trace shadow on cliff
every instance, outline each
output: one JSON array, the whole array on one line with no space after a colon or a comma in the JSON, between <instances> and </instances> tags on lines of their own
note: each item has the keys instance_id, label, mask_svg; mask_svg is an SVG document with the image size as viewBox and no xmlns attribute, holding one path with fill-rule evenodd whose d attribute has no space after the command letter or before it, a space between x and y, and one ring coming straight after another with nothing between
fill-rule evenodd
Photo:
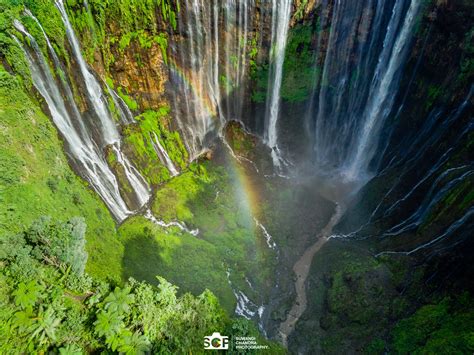
<instances>
[{"instance_id":1,"label":"shadow on cliff","mask_svg":"<svg viewBox=\"0 0 474 355\"><path fill-rule=\"evenodd\" d=\"M123 271L122 275L125 280L131 277L140 281L145 281L156 285L158 282L155 276L159 274L160 265L162 262L159 252L160 247L155 238L150 228L144 226L143 233L137 234L130 238L124 245L125 251L122 261Z\"/></svg>"}]
</instances>

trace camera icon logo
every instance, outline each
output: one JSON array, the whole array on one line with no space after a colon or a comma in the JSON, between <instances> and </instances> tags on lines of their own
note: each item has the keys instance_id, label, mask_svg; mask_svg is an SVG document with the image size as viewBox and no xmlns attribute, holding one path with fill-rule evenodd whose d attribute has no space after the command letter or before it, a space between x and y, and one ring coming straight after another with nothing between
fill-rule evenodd
<instances>
[{"instance_id":1,"label":"camera icon logo","mask_svg":"<svg viewBox=\"0 0 474 355\"><path fill-rule=\"evenodd\" d=\"M204 337L204 349L209 350L227 350L229 347L229 337L227 336L223 336L218 332L214 332L212 335Z\"/></svg>"}]
</instances>

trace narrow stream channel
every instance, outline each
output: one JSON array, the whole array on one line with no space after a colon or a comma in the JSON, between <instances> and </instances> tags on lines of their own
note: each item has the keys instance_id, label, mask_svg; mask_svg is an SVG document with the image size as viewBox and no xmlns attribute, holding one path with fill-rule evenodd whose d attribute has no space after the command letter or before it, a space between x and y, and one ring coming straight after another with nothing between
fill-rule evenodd
<instances>
[{"instance_id":1,"label":"narrow stream channel","mask_svg":"<svg viewBox=\"0 0 474 355\"><path fill-rule=\"evenodd\" d=\"M293 270L296 276L295 286L296 292L296 298L294 304L289 312L285 321L280 324L279 332L283 345L287 348L289 335L293 332L295 325L306 309L307 305L306 289L305 285L314 255L316 254L329 239L332 232L333 227L337 224L343 213L343 209L340 204L336 204L336 209L334 214L318 236L315 243L309 247L293 267Z\"/></svg>"}]
</instances>

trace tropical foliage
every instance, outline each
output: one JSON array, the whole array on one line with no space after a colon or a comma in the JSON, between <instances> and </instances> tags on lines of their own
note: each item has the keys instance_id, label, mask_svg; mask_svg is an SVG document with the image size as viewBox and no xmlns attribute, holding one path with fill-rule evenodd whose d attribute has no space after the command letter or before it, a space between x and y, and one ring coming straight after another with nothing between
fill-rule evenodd
<instances>
[{"instance_id":1,"label":"tropical foliage","mask_svg":"<svg viewBox=\"0 0 474 355\"><path fill-rule=\"evenodd\" d=\"M2 236L0 240L0 334L0 353L40 353L50 351L71 354L95 351L111 351L129 354L140 354L148 351L163 353L175 353L183 350L198 353L203 351L203 337L217 331L224 332L227 328L235 334L258 334L246 320L231 321L220 306L216 297L208 290L197 296L186 294L178 296L178 287L157 276L157 287L131 279L123 285L95 280L82 271L86 255L84 248L85 225L83 219L72 219L66 222L55 222L48 218L41 218L28 229L21 233Z\"/></svg>"}]
</instances>

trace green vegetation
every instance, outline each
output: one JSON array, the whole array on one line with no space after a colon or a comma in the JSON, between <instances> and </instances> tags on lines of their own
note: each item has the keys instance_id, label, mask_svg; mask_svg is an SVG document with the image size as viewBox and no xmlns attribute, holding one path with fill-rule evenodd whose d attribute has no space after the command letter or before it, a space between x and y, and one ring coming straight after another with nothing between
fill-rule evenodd
<instances>
[{"instance_id":1,"label":"green vegetation","mask_svg":"<svg viewBox=\"0 0 474 355\"><path fill-rule=\"evenodd\" d=\"M122 99L130 109L130 110L135 111L138 109L138 103L123 90L122 87L118 87L117 93Z\"/></svg>"},{"instance_id":2,"label":"green vegetation","mask_svg":"<svg viewBox=\"0 0 474 355\"><path fill-rule=\"evenodd\" d=\"M333 273L331 287L328 291L328 304L329 312L336 314L344 314L350 322L361 324L367 324L379 314L380 310L373 306L375 304L380 304L382 300L373 301L376 298L386 296L382 289L378 289L378 285L373 286L362 276L369 272L378 274L380 266L372 259L354 259L350 253L344 252L340 257L347 260L342 269ZM366 292L360 292L354 295L351 285L346 281L358 282L360 288ZM371 307L364 309L367 304L369 298Z\"/></svg>"},{"instance_id":3,"label":"green vegetation","mask_svg":"<svg viewBox=\"0 0 474 355\"><path fill-rule=\"evenodd\" d=\"M461 61L460 68L460 72L458 80L461 85L467 84L472 81L474 75L474 28L473 26L470 31L466 33L464 40L461 46L463 50L463 55Z\"/></svg>"},{"instance_id":4,"label":"green vegetation","mask_svg":"<svg viewBox=\"0 0 474 355\"><path fill-rule=\"evenodd\" d=\"M132 41L137 40L139 44L141 49L149 49L154 43L159 44L163 58L166 64L168 63L167 53L168 43L168 39L166 33L160 33L159 35L149 36L148 33L143 30L139 30L135 32L129 32L123 35L118 42L119 44L119 53L123 54L124 50L129 46ZM112 37L111 41L112 45L116 41L115 37Z\"/></svg>"},{"instance_id":5,"label":"green vegetation","mask_svg":"<svg viewBox=\"0 0 474 355\"><path fill-rule=\"evenodd\" d=\"M250 75L252 76L254 75L256 70L257 70L257 64L256 62L258 54L258 33L255 33L254 37L252 37L249 43L250 47L248 55L249 59Z\"/></svg>"},{"instance_id":6,"label":"green vegetation","mask_svg":"<svg viewBox=\"0 0 474 355\"><path fill-rule=\"evenodd\" d=\"M123 233L123 244L128 245L126 241L132 235L135 245L136 255L126 267L131 276L148 274L147 280L153 273L153 269L168 270L162 274L187 291L200 292L204 285L210 288L219 298L226 309L231 310L235 304L235 298L228 283L226 271L230 270L230 279L234 287L245 292L251 298L257 300L265 296L262 286L272 282L273 275L271 270L274 262L274 252L269 250L260 231L256 231L249 205L233 168L225 168L212 162L192 163L188 170L159 188L152 206L155 215L166 222L177 221L185 222L189 228L199 228L199 235L195 237L168 230L168 235L158 227L153 227L141 219L136 219L122 226L119 233ZM139 250L143 250L147 245L150 249L154 243L158 252L146 258L146 264L138 262L140 255ZM249 278L256 290L252 290L245 281L245 275ZM126 248L126 259L131 249Z\"/></svg>"},{"instance_id":7,"label":"green vegetation","mask_svg":"<svg viewBox=\"0 0 474 355\"><path fill-rule=\"evenodd\" d=\"M433 105L440 96L441 96L443 89L442 87L435 85L430 85L428 88L427 98L425 104L425 111L428 112L428 110L432 108Z\"/></svg>"},{"instance_id":8,"label":"green vegetation","mask_svg":"<svg viewBox=\"0 0 474 355\"><path fill-rule=\"evenodd\" d=\"M254 69L252 69L251 76L254 82L253 87L251 98L253 102L258 103L264 103L266 99L267 95L268 88L269 66L268 64L264 64L260 65L255 65Z\"/></svg>"},{"instance_id":9,"label":"green vegetation","mask_svg":"<svg viewBox=\"0 0 474 355\"><path fill-rule=\"evenodd\" d=\"M26 43L28 39L12 27L13 19L20 19L49 59L47 44L39 25L23 12L27 7L39 19L66 70L55 75L73 77L64 27L53 0L0 0L0 207L0 353L80 353L87 352L141 353L148 352L175 353L185 351L202 353L202 337L216 331L231 335L257 336L258 331L244 319L230 320L225 313L235 309L235 288L242 291L259 304L267 300L275 279L275 252L268 248L252 217L262 218L280 248L281 263L297 257L332 206L308 189L267 178L259 187L258 207L249 202L249 182L243 168L220 163L225 157L188 164L188 155L178 133L171 130L170 106L162 103L159 109L146 111L136 117L137 123L122 126L123 150L157 191L151 207L156 217L167 222L179 221L200 231L196 237L176 227L163 228L141 216L132 217L117 228L106 207L86 182L77 177L70 167L53 124L39 109L44 103L27 92L31 87L30 73L22 51L11 35ZM373 258L367 251L371 245L342 246L333 241L325 246L313 263L308 288L308 309L294 334L303 334L308 348L326 352L363 351L371 354L394 353L473 353L474 302L468 294L456 298L422 297L423 270L398 257ZM147 51L160 50L166 65L170 32L175 31L179 0L87 0L64 0L89 63L104 63L108 86L114 88L110 67L120 58L135 60L140 70ZM452 103L445 92L469 85L474 74L474 31L470 26L457 37L448 31L449 41L438 33L436 24L433 31L456 62L448 77L431 75L446 62L427 45L427 77L418 81L417 95L424 100L419 110L428 111L441 102ZM289 104L307 101L320 76L313 47L316 25L303 22L308 0L300 0L293 18L299 23L290 29L285 56L281 96ZM434 233L472 206L474 198L471 180L465 180L451 189L432 210L417 233ZM265 103L269 86L269 61L259 64L258 42L260 34L254 32L245 50L249 61L254 103ZM257 145L236 127L230 127L229 143L240 156L252 158ZM182 174L173 180L152 146L156 136ZM116 172L124 196L133 191L112 149L106 151L109 164ZM131 110L138 114L137 94L118 85L117 92ZM291 299L293 280L282 277L277 286L290 292L281 298ZM222 75L219 82L227 93L234 89L232 78ZM271 314L273 321L283 320L288 302ZM117 119L118 110L110 99L109 109ZM238 65L238 58L232 55L228 64ZM417 30L425 30L420 14ZM353 72L350 87L361 73ZM364 198L379 201L379 193ZM83 100L77 100L81 110L86 108ZM74 96L80 96L73 79ZM387 184L392 177L385 177L381 183ZM467 144L460 154L470 151ZM272 348L271 353L278 353L282 349Z\"/></svg>"},{"instance_id":10,"label":"green vegetation","mask_svg":"<svg viewBox=\"0 0 474 355\"><path fill-rule=\"evenodd\" d=\"M251 158L253 153L254 155L257 142L257 138L255 136L247 134L242 128L240 124L236 122L229 122L226 128L226 139L229 144L234 152L240 156Z\"/></svg>"},{"instance_id":11,"label":"green vegetation","mask_svg":"<svg viewBox=\"0 0 474 355\"><path fill-rule=\"evenodd\" d=\"M474 201L473 182L469 179L465 179L451 189L447 191L445 195L440 200L431 210L423 222L419 229L419 233L425 233L431 230L437 230L439 227L451 222L454 216L462 216L473 203Z\"/></svg>"},{"instance_id":12,"label":"green vegetation","mask_svg":"<svg viewBox=\"0 0 474 355\"><path fill-rule=\"evenodd\" d=\"M115 223L100 198L87 186L85 182L76 176L69 166L63 151L62 143L58 138L56 130L46 115L41 112L38 105L24 92L19 79L0 69L0 221L0 235L20 231L42 215L48 215L61 220L67 220L75 216L83 216L89 225L86 234L87 246L90 256L87 266L88 272L95 276L119 279L121 274L121 262L123 247L116 238Z\"/></svg>"},{"instance_id":13,"label":"green vegetation","mask_svg":"<svg viewBox=\"0 0 474 355\"><path fill-rule=\"evenodd\" d=\"M320 348L322 353L342 353L349 352L354 349L362 349L368 353L382 354L384 347L384 343L392 326L393 319L399 319L407 315L409 305L405 300L417 297L410 294L401 296L398 291L399 284L403 286L407 270L406 260L402 259L400 263L389 264L385 259L375 258L366 251L367 247L334 240L326 244L320 251L312 263L309 276L307 297L308 301L308 307L305 314L298 323L296 331L301 334L314 334L312 338L294 336L295 343L306 348L310 352ZM319 315L319 325L311 316L315 314Z\"/></svg>"},{"instance_id":14,"label":"green vegetation","mask_svg":"<svg viewBox=\"0 0 474 355\"><path fill-rule=\"evenodd\" d=\"M225 270L216 247L209 243L180 230L176 227L166 229L158 226L142 217L136 217L127 221L121 226L119 231L120 239L125 247L123 263L124 279L131 277L148 282L152 284L158 284L154 275L158 272L172 282L180 286L181 290L198 294L208 288L218 296L226 310L230 313L234 310L235 298L227 282Z\"/></svg>"},{"instance_id":15,"label":"green vegetation","mask_svg":"<svg viewBox=\"0 0 474 355\"><path fill-rule=\"evenodd\" d=\"M312 38L314 33L313 28L311 24L300 24L290 29L288 37L283 68L283 75L281 91L281 98L286 101L295 103L304 101L308 99L311 92L319 79L319 70L315 65L315 54L311 47ZM268 89L268 79L270 67L268 63L258 65L254 62L250 62L251 76L254 83L252 95L252 102L261 103L265 102Z\"/></svg>"},{"instance_id":16,"label":"green vegetation","mask_svg":"<svg viewBox=\"0 0 474 355\"><path fill-rule=\"evenodd\" d=\"M425 293L423 282L423 269L413 267L406 258L399 256L386 256L375 259L365 251L365 246L350 245L336 241L331 241L318 253L318 258L313 260L309 278L308 301L307 314L320 314L319 324L309 317L300 319L296 330L302 334L314 334L313 338L295 336L294 343L308 350L320 349L324 353L343 353L357 348L367 354L436 354L440 353L457 354L469 354L474 350L474 298L468 292L455 297L441 297Z\"/></svg>"},{"instance_id":17,"label":"green vegetation","mask_svg":"<svg viewBox=\"0 0 474 355\"><path fill-rule=\"evenodd\" d=\"M294 16L294 18L298 21L302 20L304 16L305 9L308 3L308 0L301 0L299 5L297 7Z\"/></svg>"},{"instance_id":18,"label":"green vegetation","mask_svg":"<svg viewBox=\"0 0 474 355\"><path fill-rule=\"evenodd\" d=\"M410 317L402 320L397 324L392 333L392 347L395 352L401 354L437 354L441 353L450 354L466 354L474 352L474 339L473 335L474 323L474 299L468 294L464 294L455 299L446 298L435 304L426 305L420 308Z\"/></svg>"},{"instance_id":19,"label":"green vegetation","mask_svg":"<svg viewBox=\"0 0 474 355\"><path fill-rule=\"evenodd\" d=\"M167 62L168 33L159 27L159 23L167 24L171 29L176 29L177 23L177 14L180 10L179 2L174 0L121 0L117 1L107 0L88 0L88 7L83 6L82 1L76 0L67 0L68 7L74 28L78 30L82 40L83 47L86 51L86 56L90 62L94 62L94 53L101 53L107 68L114 62L116 56L120 54L135 40L141 48L148 49L154 43L159 45L165 62Z\"/></svg>"},{"instance_id":20,"label":"green vegetation","mask_svg":"<svg viewBox=\"0 0 474 355\"><path fill-rule=\"evenodd\" d=\"M350 347L359 347L363 344L365 339L369 339L374 335L389 327L390 318L396 315L400 307L395 306L398 300L391 273L384 264L362 254L357 249L351 250L341 250L337 252L333 249L330 253L337 253L329 256L332 262L330 285L327 291L327 307L321 320L321 325L327 332L322 343L324 349L329 352L340 349L340 342L349 337L355 342ZM321 291L314 290L311 297L318 298ZM325 261L318 259L317 264ZM374 319L378 319L376 323L372 323ZM313 264L312 268L317 267ZM339 260L334 259L336 256Z\"/></svg>"},{"instance_id":21,"label":"green vegetation","mask_svg":"<svg viewBox=\"0 0 474 355\"><path fill-rule=\"evenodd\" d=\"M153 211L165 221L168 222L175 220L179 220L190 223L194 223L194 216L188 203L194 200L198 197L200 192L211 186L211 180L205 167L195 163L190 166L190 171L184 173L176 179L174 179L157 191L153 205Z\"/></svg>"},{"instance_id":22,"label":"green vegetation","mask_svg":"<svg viewBox=\"0 0 474 355\"><path fill-rule=\"evenodd\" d=\"M65 223L56 222L43 218L33 223L30 228L16 235L6 235L0 241L0 334L0 353L42 353L81 354L88 352L107 352L133 354L186 352L203 353L203 337L217 331L238 336L255 335L259 334L250 323L242 319L230 321L214 295L206 290L198 296L187 294L177 297L177 288L159 276L157 287L131 279L125 284L120 286L95 280L82 271L87 255L83 247L85 225L82 219L73 219ZM263 343L270 344L275 352L282 353L281 349L261 339Z\"/></svg>"},{"instance_id":23,"label":"green vegetation","mask_svg":"<svg viewBox=\"0 0 474 355\"><path fill-rule=\"evenodd\" d=\"M123 130L124 141L130 157L144 177L152 184L157 185L170 178L170 174L166 167L161 163L157 154L153 146L153 142L156 136L178 169L184 169L188 161L188 154L177 131L172 132L167 129L170 121L169 114L170 110L169 106L163 106L158 110L149 110L136 117L137 124L128 125Z\"/></svg>"},{"instance_id":24,"label":"green vegetation","mask_svg":"<svg viewBox=\"0 0 474 355\"><path fill-rule=\"evenodd\" d=\"M219 78L220 85L222 86L226 94L229 95L235 87L232 81L232 78L230 78L224 75L221 75Z\"/></svg>"},{"instance_id":25,"label":"green vegetation","mask_svg":"<svg viewBox=\"0 0 474 355\"><path fill-rule=\"evenodd\" d=\"M214 286L228 311L234 311L235 297L229 285L226 273L230 269L232 284L254 297L257 291L252 291L244 281L243 274L255 274L261 269L262 255L256 246L253 222L246 206L242 205L227 172L222 168L210 167L210 175L201 164L193 164L182 180L168 189L185 191L177 205L189 210L202 230L199 239L178 230L160 228L140 217L129 220L121 228L117 239L114 222L102 202L70 169L53 125L40 110L38 103L26 94L20 80L2 69L0 76L1 178L1 203L6 208L0 210L0 243L5 243L2 249L9 252L2 264L3 280L0 316L3 328L9 335L0 346L6 352L16 349L26 352L52 352L113 351L132 353L153 349L172 353L186 348L198 353L202 348L202 335L226 329L233 334L255 335L259 332L245 321L229 322L213 296L203 288L207 285ZM148 111L137 117L138 123L123 128L125 147L138 157L157 156L149 142L144 138L156 133L178 167L185 169L188 157L178 134L168 131L170 107L164 106L156 111ZM179 282L183 291L204 292L201 297L176 296L176 288L154 275L163 273ZM159 285L159 291L149 285L131 281L124 285L121 279L132 275ZM162 304L159 297L162 287L172 289L170 301ZM264 270L251 281L257 286L270 275ZM166 178L148 171L145 175L159 184ZM21 233L27 224L44 215L53 216L33 223L33 227ZM208 315L221 318L212 328L206 320ZM106 155L112 167L117 158L110 149ZM140 264L144 251L149 252L149 265ZM147 161L139 169L163 166ZM152 304L138 304L143 292ZM212 201L216 203L209 211L202 207ZM84 251L84 236L89 256L88 265ZM195 196L191 186L185 186L190 181L196 185ZM145 324L143 313L153 317ZM85 267L93 278L82 274ZM110 279L109 285L97 280ZM185 334L191 338L179 338L178 334ZM10 249L6 245L20 243ZM54 220L68 220L64 224ZM282 352L277 346L273 351ZM237 205L240 213L234 213ZM86 231L84 219L89 227Z\"/></svg>"},{"instance_id":26,"label":"green vegetation","mask_svg":"<svg viewBox=\"0 0 474 355\"><path fill-rule=\"evenodd\" d=\"M313 33L312 25L305 24L294 27L289 32L285 56L283 76L281 91L281 98L290 102L300 102L308 99L311 92L315 85L315 79L319 75L314 63L315 55L311 48L311 44Z\"/></svg>"},{"instance_id":27,"label":"green vegetation","mask_svg":"<svg viewBox=\"0 0 474 355\"><path fill-rule=\"evenodd\" d=\"M14 35L21 40L24 36L14 29L13 24L14 19L19 20L37 41L43 53L47 54L47 46L46 41L40 28L34 20L23 13L24 9L29 9L38 19L41 23L44 30L50 39L55 50L59 57L63 59L66 64L69 64L69 57L65 47L64 36L65 38L65 30L59 12L54 5L54 1L42 0L38 1L34 0L20 0L14 1L4 0L0 0L0 49L1 57L7 65L13 69L23 80L29 86L31 83L28 66L21 49L12 37Z\"/></svg>"}]
</instances>

